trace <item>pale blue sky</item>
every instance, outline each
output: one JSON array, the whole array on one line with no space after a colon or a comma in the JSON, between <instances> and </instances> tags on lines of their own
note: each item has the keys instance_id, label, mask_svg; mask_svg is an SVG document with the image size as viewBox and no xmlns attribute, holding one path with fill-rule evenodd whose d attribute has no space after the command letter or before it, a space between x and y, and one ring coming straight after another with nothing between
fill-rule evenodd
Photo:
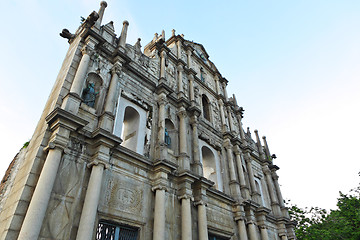
<instances>
[{"instance_id":1,"label":"pale blue sky","mask_svg":"<svg viewBox=\"0 0 360 240\"><path fill-rule=\"evenodd\" d=\"M127 42L133 45L140 36L144 47L153 37L154 33L164 29L168 38L171 34L171 29L176 29L176 34L184 34L186 39L203 44L218 69L229 81L228 95L235 93L239 104L245 108L244 127L249 126L251 130L258 129L260 134L267 136L270 150L279 156L274 162L280 167L279 174L284 197L302 206L317 206L334 209L339 190L346 192L359 183L360 159L358 152L360 131L360 80L360 1L330 0L272 1L268 0L246 1L163 1L108 1L103 24L113 20L118 34L125 19L130 22ZM58 35L64 27L74 33L80 22L80 15L85 17L93 10L98 10L100 1L63 1L16 0L3 2L0 18L2 24L0 69L1 73L0 84L0 119L1 143L0 176L23 143L30 139L64 58L69 43Z\"/></svg>"}]
</instances>

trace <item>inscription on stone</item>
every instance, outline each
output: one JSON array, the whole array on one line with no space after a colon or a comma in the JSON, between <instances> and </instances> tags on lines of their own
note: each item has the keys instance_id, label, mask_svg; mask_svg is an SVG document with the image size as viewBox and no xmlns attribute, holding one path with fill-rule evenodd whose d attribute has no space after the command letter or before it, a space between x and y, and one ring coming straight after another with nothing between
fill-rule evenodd
<instances>
[{"instance_id":1,"label":"inscription on stone","mask_svg":"<svg viewBox=\"0 0 360 240\"><path fill-rule=\"evenodd\" d=\"M128 183L124 183L120 183L120 181L116 179L117 180L110 180L107 185L105 195L105 205L116 210L123 211L135 214L140 215L142 211L142 205L143 193L141 189ZM125 185L126 184L126 188Z\"/></svg>"}]
</instances>

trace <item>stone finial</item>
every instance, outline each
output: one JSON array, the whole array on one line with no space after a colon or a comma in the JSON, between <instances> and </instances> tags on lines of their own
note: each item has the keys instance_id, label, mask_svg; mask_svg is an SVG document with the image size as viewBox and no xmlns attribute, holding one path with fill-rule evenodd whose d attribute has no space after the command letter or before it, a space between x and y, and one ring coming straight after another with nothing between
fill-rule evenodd
<instances>
[{"instance_id":1,"label":"stone finial","mask_svg":"<svg viewBox=\"0 0 360 240\"><path fill-rule=\"evenodd\" d=\"M164 42L165 40L165 32L166 31L162 30L161 38L162 38Z\"/></svg>"},{"instance_id":2,"label":"stone finial","mask_svg":"<svg viewBox=\"0 0 360 240\"><path fill-rule=\"evenodd\" d=\"M126 19L123 23L123 26L119 41L119 47L121 47L125 48L127 34L127 30L129 25L129 23Z\"/></svg>"},{"instance_id":3,"label":"stone finial","mask_svg":"<svg viewBox=\"0 0 360 240\"><path fill-rule=\"evenodd\" d=\"M175 29L172 29L172 36L175 36Z\"/></svg>"},{"instance_id":4,"label":"stone finial","mask_svg":"<svg viewBox=\"0 0 360 240\"><path fill-rule=\"evenodd\" d=\"M104 1L103 0L100 4L100 8L98 12L99 17L97 21L96 22L94 27L98 29L99 30L100 28L104 13L106 6L107 8L107 3Z\"/></svg>"},{"instance_id":5,"label":"stone finial","mask_svg":"<svg viewBox=\"0 0 360 240\"><path fill-rule=\"evenodd\" d=\"M101 1L100 6L103 6L105 9L107 6L107 2L105 1Z\"/></svg>"},{"instance_id":6,"label":"stone finial","mask_svg":"<svg viewBox=\"0 0 360 240\"><path fill-rule=\"evenodd\" d=\"M155 33L154 36L153 41L155 42L158 38L158 33Z\"/></svg>"}]
</instances>

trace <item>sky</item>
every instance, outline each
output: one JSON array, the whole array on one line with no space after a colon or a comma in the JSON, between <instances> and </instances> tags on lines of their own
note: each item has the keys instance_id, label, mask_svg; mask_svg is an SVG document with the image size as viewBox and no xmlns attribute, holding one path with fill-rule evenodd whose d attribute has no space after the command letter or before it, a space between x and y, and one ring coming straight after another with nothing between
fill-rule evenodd
<instances>
[{"instance_id":1,"label":"sky","mask_svg":"<svg viewBox=\"0 0 360 240\"><path fill-rule=\"evenodd\" d=\"M275 153L278 157L273 163L280 167L278 173L283 197L302 207L316 206L328 209L335 209L339 191L346 193L359 184L360 158L358 154L360 133L360 1L356 0L275 0L199 1L141 1L109 0L102 24L114 21L116 33L120 34L123 20L129 20L127 43L134 44L139 36L144 47L155 35L165 29L167 39L171 34L171 30L175 29L177 34L184 34L185 39L194 41L203 45L220 72L229 82L227 90L229 96L235 93L238 104L245 109L243 124L252 131L258 129L260 136L266 136L271 153ZM58 35L64 27L74 33L80 23L80 16L87 17L91 11L98 10L100 1L90 0L56 0L52 1L38 0L13 0L3 2L0 20L3 29L0 40L1 57L0 62L0 153L0 173L2 177L8 165L25 142L30 140L67 51L68 42Z\"/></svg>"}]
</instances>

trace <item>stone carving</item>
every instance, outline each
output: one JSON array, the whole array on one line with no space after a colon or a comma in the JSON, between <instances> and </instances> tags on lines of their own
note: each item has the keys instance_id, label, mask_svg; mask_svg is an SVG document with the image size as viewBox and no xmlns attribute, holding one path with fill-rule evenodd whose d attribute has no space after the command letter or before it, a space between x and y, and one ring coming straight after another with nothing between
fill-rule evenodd
<instances>
[{"instance_id":1,"label":"stone carving","mask_svg":"<svg viewBox=\"0 0 360 240\"><path fill-rule=\"evenodd\" d=\"M132 185L128 182L126 183L126 187L121 185L120 179L113 179L108 182L105 193L105 201L104 205L117 210L132 213L140 216L142 209L142 205L143 193L139 186Z\"/></svg>"},{"instance_id":2,"label":"stone carving","mask_svg":"<svg viewBox=\"0 0 360 240\"><path fill-rule=\"evenodd\" d=\"M137 54L141 54L141 43L140 45L141 38L138 38L138 39L134 46L135 51Z\"/></svg>"},{"instance_id":3,"label":"stone carving","mask_svg":"<svg viewBox=\"0 0 360 240\"><path fill-rule=\"evenodd\" d=\"M231 217L232 214L228 214L226 215L217 211L213 210L209 208L207 208L207 213L208 211L207 218L208 216L208 221L216 225L219 225L224 226L228 228L233 225L233 221Z\"/></svg>"},{"instance_id":4,"label":"stone carving","mask_svg":"<svg viewBox=\"0 0 360 240\"><path fill-rule=\"evenodd\" d=\"M75 34L71 34L68 29L63 29L61 33L60 34L61 37L66 38L70 40L74 38L75 36Z\"/></svg>"}]
</instances>

